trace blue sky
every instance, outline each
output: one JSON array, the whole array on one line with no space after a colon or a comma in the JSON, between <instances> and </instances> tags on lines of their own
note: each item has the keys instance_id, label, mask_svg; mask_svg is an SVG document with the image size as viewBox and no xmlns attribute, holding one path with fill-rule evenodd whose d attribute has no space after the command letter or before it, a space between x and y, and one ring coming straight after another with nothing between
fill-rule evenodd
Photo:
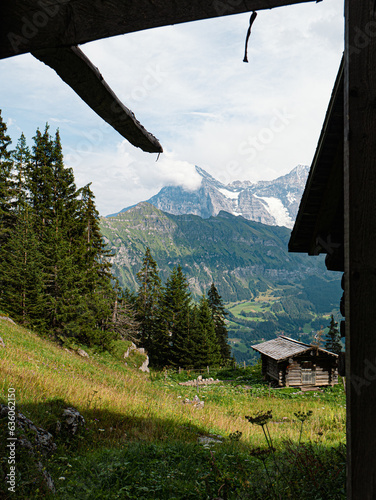
<instances>
[{"instance_id":1,"label":"blue sky","mask_svg":"<svg viewBox=\"0 0 376 500\"><path fill-rule=\"evenodd\" d=\"M30 144L37 128L43 128L48 121L52 132L60 128L66 164L73 167L78 187L92 181L99 211L103 216L148 198L166 184L180 184L191 190L197 187L199 180L193 165L199 165L224 183L239 179L253 181L273 179L288 172L298 164L310 164L314 153L343 49L343 0L325 0L318 3L303 4L259 12L252 29L248 51L249 64L243 63L244 43L250 14L244 14L149 30L106 39L81 46L115 92L146 128L160 140L165 152L158 161L156 155L145 153L129 144L97 116L53 71L28 54L0 61L1 110L15 143L23 130Z\"/></svg>"}]
</instances>

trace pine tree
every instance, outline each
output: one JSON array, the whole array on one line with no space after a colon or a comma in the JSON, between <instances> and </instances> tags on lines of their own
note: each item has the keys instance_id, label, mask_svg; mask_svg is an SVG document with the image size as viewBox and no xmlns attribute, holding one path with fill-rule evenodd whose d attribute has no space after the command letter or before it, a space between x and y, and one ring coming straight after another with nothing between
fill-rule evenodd
<instances>
[{"instance_id":1,"label":"pine tree","mask_svg":"<svg viewBox=\"0 0 376 500\"><path fill-rule=\"evenodd\" d=\"M99 214L95 206L95 198L89 184L80 190L81 196L77 228L78 235L76 239L82 243L77 245L76 252L78 268L85 271L78 283L79 294L83 300L79 300L80 315L85 310L85 324L80 329L85 332L88 343L92 343L95 331L95 344L101 343L104 348L114 336L116 331L113 320L114 308L119 294L120 305L118 319L123 308L124 298L120 296L120 291L115 290L111 268L110 258L112 254L106 247L100 231L99 220Z\"/></svg>"},{"instance_id":2,"label":"pine tree","mask_svg":"<svg viewBox=\"0 0 376 500\"><path fill-rule=\"evenodd\" d=\"M33 231L32 213L27 205L18 209L17 220L12 232L4 246L0 263L1 273L5 282L2 297L2 308L22 324L38 327L44 331L43 313L44 309L42 299L43 285L40 272L41 260L38 242Z\"/></svg>"},{"instance_id":3,"label":"pine tree","mask_svg":"<svg viewBox=\"0 0 376 500\"><path fill-rule=\"evenodd\" d=\"M12 160L12 153L9 149L11 143L11 139L7 134L7 128L5 123L2 118L0 109L0 246L5 242L11 231L14 224L14 214L12 208L12 201L14 194L14 186L12 172L13 163Z\"/></svg>"},{"instance_id":4,"label":"pine tree","mask_svg":"<svg viewBox=\"0 0 376 500\"><path fill-rule=\"evenodd\" d=\"M189 339L191 300L188 283L180 265L172 269L172 271L166 282L162 295L161 308L162 323L170 339L169 359L168 359L170 365L179 366L190 364L191 358Z\"/></svg>"},{"instance_id":5,"label":"pine tree","mask_svg":"<svg viewBox=\"0 0 376 500\"><path fill-rule=\"evenodd\" d=\"M220 347L217 340L215 329L215 325L213 320L212 313L208 300L205 296L202 296L198 305L193 314L192 322L194 326L192 335L193 347L192 351L193 361L193 366L197 368L202 368L208 366L218 366L221 362L221 358Z\"/></svg>"},{"instance_id":6,"label":"pine tree","mask_svg":"<svg viewBox=\"0 0 376 500\"><path fill-rule=\"evenodd\" d=\"M16 214L23 210L28 203L29 199L28 192L28 178L32 165L31 153L29 147L27 146L26 139L22 132L15 149L12 153L14 177L14 202Z\"/></svg>"},{"instance_id":7,"label":"pine tree","mask_svg":"<svg viewBox=\"0 0 376 500\"><path fill-rule=\"evenodd\" d=\"M33 166L30 170L29 179L30 202L36 219L35 231L40 242L44 298L45 315L48 326L58 334L64 334L64 325L70 323L74 316L74 305L76 288L75 284L79 273L72 250L72 240L75 232L78 212L78 192L74 182L73 170L64 166L60 136L57 130L54 140L50 135L47 124L43 136L38 129L34 139L35 143L33 147Z\"/></svg>"},{"instance_id":8,"label":"pine tree","mask_svg":"<svg viewBox=\"0 0 376 500\"><path fill-rule=\"evenodd\" d=\"M339 332L337 327L338 323L334 321L334 318L332 314L328 333L326 334L325 343L325 349L326 349L333 353L338 354L342 351L342 346L340 340L340 332Z\"/></svg>"},{"instance_id":9,"label":"pine tree","mask_svg":"<svg viewBox=\"0 0 376 500\"><path fill-rule=\"evenodd\" d=\"M207 294L208 299L208 303L212 313L212 317L214 322L217 341L220 349L221 357L221 362L226 365L231 359L231 348L228 342L228 331L226 325L225 318L227 314L223 305L222 299L218 292L217 288L215 286L213 282Z\"/></svg>"},{"instance_id":10,"label":"pine tree","mask_svg":"<svg viewBox=\"0 0 376 500\"><path fill-rule=\"evenodd\" d=\"M158 337L160 342L163 336L160 330L159 311L161 296L161 281L156 263L152 256L149 248L146 249L141 270L137 274L137 278L139 285L136 302L136 318L140 324L140 345L145 348L150 358L151 364L156 363L156 357L161 358L163 347L166 343L165 341L161 346L157 346L156 337ZM164 360L160 359L158 362L162 363Z\"/></svg>"},{"instance_id":11,"label":"pine tree","mask_svg":"<svg viewBox=\"0 0 376 500\"><path fill-rule=\"evenodd\" d=\"M30 165L30 152L26 145L26 141L23 133L17 144L16 149L6 156L7 160L1 163L3 168L2 172L7 179L7 192L8 198L7 207L2 213L6 213L4 224L8 229L6 238L2 238L0 249L0 274L2 278L1 295L2 308L21 323L30 326L33 318L38 318L42 308L39 299L39 295L41 288L40 275L39 271L40 265L37 240L33 231L33 214L28 205L27 188L27 172ZM6 137L6 142L10 144L10 138Z\"/></svg>"}]
</instances>

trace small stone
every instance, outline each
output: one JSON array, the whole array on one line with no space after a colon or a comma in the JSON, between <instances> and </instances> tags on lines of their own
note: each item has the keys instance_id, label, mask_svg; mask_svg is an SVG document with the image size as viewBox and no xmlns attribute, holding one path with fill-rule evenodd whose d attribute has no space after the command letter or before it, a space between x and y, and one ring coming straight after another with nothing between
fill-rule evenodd
<instances>
[{"instance_id":1,"label":"small stone","mask_svg":"<svg viewBox=\"0 0 376 500\"><path fill-rule=\"evenodd\" d=\"M142 364L139 369L140 370L143 372L145 372L149 373L150 371L150 369L148 367L149 362L149 358L147 355L145 360Z\"/></svg>"},{"instance_id":2,"label":"small stone","mask_svg":"<svg viewBox=\"0 0 376 500\"><path fill-rule=\"evenodd\" d=\"M78 349L77 351L77 355L78 354L83 357L89 358L89 356L87 352L82 349Z\"/></svg>"},{"instance_id":3,"label":"small stone","mask_svg":"<svg viewBox=\"0 0 376 500\"><path fill-rule=\"evenodd\" d=\"M132 341L131 345L124 354L124 358L130 357L129 356L131 352L131 351L136 349L136 346Z\"/></svg>"},{"instance_id":4,"label":"small stone","mask_svg":"<svg viewBox=\"0 0 376 500\"><path fill-rule=\"evenodd\" d=\"M73 435L75 435L78 429L85 424L85 419L74 407L69 407L64 410L62 415L63 421L63 426L67 431Z\"/></svg>"}]
</instances>

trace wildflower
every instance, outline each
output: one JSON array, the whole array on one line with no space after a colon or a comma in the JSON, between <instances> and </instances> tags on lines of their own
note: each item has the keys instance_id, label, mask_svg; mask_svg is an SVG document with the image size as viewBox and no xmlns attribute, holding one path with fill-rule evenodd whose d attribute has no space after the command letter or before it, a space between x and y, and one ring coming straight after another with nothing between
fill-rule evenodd
<instances>
[{"instance_id":1,"label":"wildflower","mask_svg":"<svg viewBox=\"0 0 376 500\"><path fill-rule=\"evenodd\" d=\"M230 433L229 435L229 439L232 441L239 441L242 435L242 432L240 431L235 431L234 433Z\"/></svg>"},{"instance_id":2,"label":"wildflower","mask_svg":"<svg viewBox=\"0 0 376 500\"><path fill-rule=\"evenodd\" d=\"M310 410L306 412L299 411L294 413L294 416L303 423L304 422L311 416L313 412Z\"/></svg>"},{"instance_id":3,"label":"wildflower","mask_svg":"<svg viewBox=\"0 0 376 500\"><path fill-rule=\"evenodd\" d=\"M59 477L59 480L64 480L67 478L63 477Z\"/></svg>"},{"instance_id":4,"label":"wildflower","mask_svg":"<svg viewBox=\"0 0 376 500\"><path fill-rule=\"evenodd\" d=\"M268 421L272 418L272 410L268 410L267 412L258 411L253 417L251 416L245 416L245 417L250 423L262 426L266 425Z\"/></svg>"}]
</instances>

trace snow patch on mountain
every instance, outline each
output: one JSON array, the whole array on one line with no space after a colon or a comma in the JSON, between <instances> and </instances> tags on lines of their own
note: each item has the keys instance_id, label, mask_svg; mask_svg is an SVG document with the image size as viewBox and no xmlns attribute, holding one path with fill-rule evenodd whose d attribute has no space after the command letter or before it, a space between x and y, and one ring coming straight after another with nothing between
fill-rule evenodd
<instances>
[{"instance_id":1,"label":"snow patch on mountain","mask_svg":"<svg viewBox=\"0 0 376 500\"><path fill-rule=\"evenodd\" d=\"M240 192L240 191L235 192L222 188L218 188L218 191L222 194L227 198L233 200L238 200Z\"/></svg>"},{"instance_id":2,"label":"snow patch on mountain","mask_svg":"<svg viewBox=\"0 0 376 500\"><path fill-rule=\"evenodd\" d=\"M296 201L296 197L293 193L289 192L287 194L287 200L288 200L290 204L295 202Z\"/></svg>"},{"instance_id":3,"label":"snow patch on mountain","mask_svg":"<svg viewBox=\"0 0 376 500\"><path fill-rule=\"evenodd\" d=\"M289 228L293 228L294 222L291 218L287 210L284 206L281 200L273 197L264 197L258 196L254 194L255 197L265 202L268 210L270 214L275 220L276 226L284 226Z\"/></svg>"}]
</instances>

